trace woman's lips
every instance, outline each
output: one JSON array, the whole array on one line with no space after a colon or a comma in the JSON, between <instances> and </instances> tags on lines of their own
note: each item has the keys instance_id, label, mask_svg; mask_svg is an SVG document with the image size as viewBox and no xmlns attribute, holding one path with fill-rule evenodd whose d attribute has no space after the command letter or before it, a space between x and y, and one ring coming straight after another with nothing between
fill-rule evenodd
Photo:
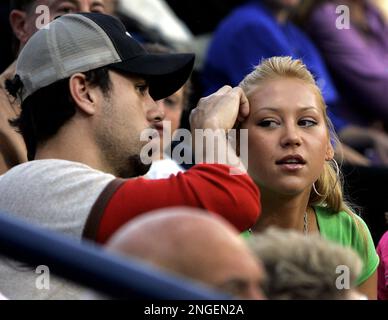
<instances>
[{"instance_id":1,"label":"woman's lips","mask_svg":"<svg viewBox=\"0 0 388 320\"><path fill-rule=\"evenodd\" d=\"M276 160L276 165L280 167L282 170L291 171L291 172L300 170L301 169L305 166L306 162L304 158L300 155L299 154L295 154L293 155L288 155L284 157L277 161Z\"/></svg>"},{"instance_id":2,"label":"woman's lips","mask_svg":"<svg viewBox=\"0 0 388 320\"><path fill-rule=\"evenodd\" d=\"M283 170L293 172L297 171L302 169L305 165L300 163L285 163L283 164L278 164L279 167Z\"/></svg>"}]
</instances>

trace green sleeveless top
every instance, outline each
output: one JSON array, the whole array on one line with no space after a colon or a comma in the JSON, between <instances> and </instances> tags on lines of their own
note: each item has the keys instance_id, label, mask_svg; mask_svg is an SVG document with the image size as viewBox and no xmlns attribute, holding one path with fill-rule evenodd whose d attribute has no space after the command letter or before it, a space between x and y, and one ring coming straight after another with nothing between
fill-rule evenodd
<instances>
[{"instance_id":1,"label":"green sleeveless top","mask_svg":"<svg viewBox=\"0 0 388 320\"><path fill-rule=\"evenodd\" d=\"M342 245L346 247L350 247L357 252L363 262L363 269L357 281L357 285L361 284L371 276L376 270L379 264L379 258L376 252L374 244L369 230L366 224L359 216L355 215L351 216L344 211L338 213L334 213L325 207L316 206L315 209L317 221L321 236L329 240ZM247 231L241 234L245 238L249 238L251 234Z\"/></svg>"}]
</instances>

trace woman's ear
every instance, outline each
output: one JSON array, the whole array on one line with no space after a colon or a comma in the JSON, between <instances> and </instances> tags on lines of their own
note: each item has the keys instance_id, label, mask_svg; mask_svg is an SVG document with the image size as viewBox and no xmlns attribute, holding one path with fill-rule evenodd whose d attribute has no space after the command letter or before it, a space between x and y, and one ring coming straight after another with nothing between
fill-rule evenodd
<instances>
[{"instance_id":1,"label":"woman's ear","mask_svg":"<svg viewBox=\"0 0 388 320\"><path fill-rule=\"evenodd\" d=\"M334 157L334 153L335 155L334 149L331 143L329 141L327 148L325 158L326 161L329 161L333 159Z\"/></svg>"},{"instance_id":2,"label":"woman's ear","mask_svg":"<svg viewBox=\"0 0 388 320\"><path fill-rule=\"evenodd\" d=\"M69 84L69 89L72 97L78 109L87 114L88 115L93 115L96 113L96 109L98 100L98 94L97 92L98 88L90 85L86 79L85 75L81 73L76 73L70 77Z\"/></svg>"}]
</instances>

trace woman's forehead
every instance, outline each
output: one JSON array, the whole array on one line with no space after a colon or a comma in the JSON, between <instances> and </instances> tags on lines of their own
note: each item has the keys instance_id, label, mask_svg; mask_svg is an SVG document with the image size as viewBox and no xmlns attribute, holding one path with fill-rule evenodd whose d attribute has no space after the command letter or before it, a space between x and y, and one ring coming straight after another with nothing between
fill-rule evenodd
<instances>
[{"instance_id":1,"label":"woman's forehead","mask_svg":"<svg viewBox=\"0 0 388 320\"><path fill-rule=\"evenodd\" d=\"M252 109L284 109L282 108L291 109L307 109L307 108L320 110L323 106L320 106L318 97L316 91L312 85L297 79L274 79L261 84L255 87L252 87L248 95L248 99Z\"/></svg>"}]
</instances>

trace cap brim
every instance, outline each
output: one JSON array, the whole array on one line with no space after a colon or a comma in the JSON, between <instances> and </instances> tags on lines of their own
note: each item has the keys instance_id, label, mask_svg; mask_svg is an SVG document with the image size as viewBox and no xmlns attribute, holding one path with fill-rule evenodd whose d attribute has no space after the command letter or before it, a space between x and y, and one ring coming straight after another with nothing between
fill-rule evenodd
<instances>
[{"instance_id":1,"label":"cap brim","mask_svg":"<svg viewBox=\"0 0 388 320\"><path fill-rule=\"evenodd\" d=\"M149 81L149 88L151 97L155 100L159 100L168 97L180 89L186 82L189 78L194 66L195 54L145 54L126 61L116 63L110 66L111 67L120 71L142 76Z\"/></svg>"}]
</instances>

